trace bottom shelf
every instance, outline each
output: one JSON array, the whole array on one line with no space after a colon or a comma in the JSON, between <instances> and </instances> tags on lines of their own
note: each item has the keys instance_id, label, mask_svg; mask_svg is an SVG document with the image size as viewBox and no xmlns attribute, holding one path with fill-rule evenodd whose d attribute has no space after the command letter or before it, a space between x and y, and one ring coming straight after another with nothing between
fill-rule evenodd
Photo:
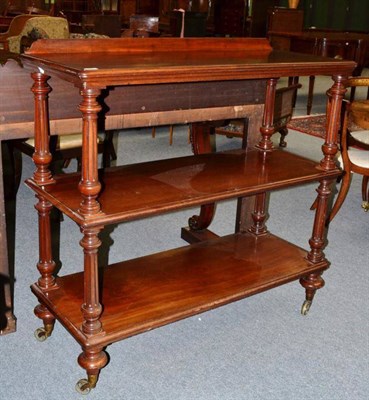
<instances>
[{"instance_id":1,"label":"bottom shelf","mask_svg":"<svg viewBox=\"0 0 369 400\"><path fill-rule=\"evenodd\" d=\"M57 278L58 289L43 293L36 284L32 285L32 290L43 304L45 304L56 317L82 345L95 344L107 345L116 341L175 321L266 290L297 279L302 276L328 268L329 263L325 260L315 265L306 260L306 251L269 233L258 237L248 234L235 234L115 264L108 267L101 271L101 302L103 306L103 313L101 317L104 333L88 338L80 330L83 319L80 309L83 299L83 272Z\"/></svg>"}]
</instances>

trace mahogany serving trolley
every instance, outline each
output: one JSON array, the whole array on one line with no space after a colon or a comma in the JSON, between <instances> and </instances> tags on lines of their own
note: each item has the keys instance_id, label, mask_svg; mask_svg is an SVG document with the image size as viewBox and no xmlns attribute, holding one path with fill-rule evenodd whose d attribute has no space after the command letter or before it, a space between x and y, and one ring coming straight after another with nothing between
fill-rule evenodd
<instances>
[{"instance_id":1,"label":"mahogany serving trolley","mask_svg":"<svg viewBox=\"0 0 369 400\"><path fill-rule=\"evenodd\" d=\"M36 192L39 221L39 261L37 265L41 278L31 286L40 303L35 309L36 315L43 320L45 326L36 332L37 338L44 339L51 334L55 320L59 321L83 348L77 362L87 371L87 378L77 382L77 389L84 394L95 387L100 369L107 364L106 346L125 338L299 279L307 294L301 313L307 313L316 290L325 284L320 274L330 266L323 253L326 220L332 184L341 173L334 162L341 104L345 91L344 80L356 66L353 62L327 59L306 55L272 51L266 39L206 38L154 38L150 39L105 39L73 41L40 40L22 57L25 67L32 69L35 104L35 173L25 183ZM205 128L192 135L194 155L98 170L97 147L98 116L104 107L101 94L112 89L112 95L125 99L121 104L121 120L133 118L137 121L144 117L129 106L137 101L137 96L154 99L161 104L161 111L151 114L163 116L161 122L198 122L224 118L225 110L234 119L240 106L258 100L266 104L257 144L240 150L210 153ZM292 76L328 75L333 77L326 137L321 163L272 147L274 97L278 78ZM182 247L115 264L99 271L98 250L101 243L98 235L108 225L175 211L194 206L201 207L199 215L190 219L189 227L182 230L182 236L189 244ZM49 126L48 115L48 95L53 78L63 79L80 90L81 100L79 107L82 116L83 156L81 173L52 176L48 167L51 160L48 145ZM318 185L315 217L307 251L269 232L265 224L267 194L278 189L314 182ZM85 255L81 271L68 276L55 276L51 244L50 213L54 206L78 225L82 233L81 246ZM208 229L215 210L216 202L237 197L240 202L254 199L249 227L244 225L248 218L245 212L237 213L236 232L221 238ZM177 100L165 103L166 94ZM241 90L244 102L238 99Z\"/></svg>"}]
</instances>

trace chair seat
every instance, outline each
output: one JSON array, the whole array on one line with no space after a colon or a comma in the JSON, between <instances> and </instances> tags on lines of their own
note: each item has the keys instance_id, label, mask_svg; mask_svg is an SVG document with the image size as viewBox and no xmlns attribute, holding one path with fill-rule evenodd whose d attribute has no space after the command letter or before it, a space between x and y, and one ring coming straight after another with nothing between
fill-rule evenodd
<instances>
[{"instance_id":1,"label":"chair seat","mask_svg":"<svg viewBox=\"0 0 369 400\"><path fill-rule=\"evenodd\" d=\"M348 155L351 163L357 166L364 168L369 168L369 153L366 151L361 150L353 148L348 149ZM342 156L340 155L337 160L340 166L343 167L343 163Z\"/></svg>"},{"instance_id":2,"label":"chair seat","mask_svg":"<svg viewBox=\"0 0 369 400\"><path fill-rule=\"evenodd\" d=\"M58 141L56 150L65 150L75 148L82 147L82 134L80 133L75 133L77 134L63 135L58 136ZM31 138L26 141L26 143L31 146L34 147L34 138ZM104 142L104 138L102 135L98 135L98 143L102 143Z\"/></svg>"},{"instance_id":3,"label":"chair seat","mask_svg":"<svg viewBox=\"0 0 369 400\"><path fill-rule=\"evenodd\" d=\"M363 130L361 131L354 131L350 132L350 135L356 140L362 143L367 144L369 145L369 130Z\"/></svg>"}]
</instances>

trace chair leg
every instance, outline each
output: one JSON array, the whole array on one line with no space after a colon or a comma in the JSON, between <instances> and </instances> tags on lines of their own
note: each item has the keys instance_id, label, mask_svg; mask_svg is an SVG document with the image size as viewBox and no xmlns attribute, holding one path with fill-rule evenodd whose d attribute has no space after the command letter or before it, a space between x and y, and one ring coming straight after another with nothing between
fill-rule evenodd
<instances>
[{"instance_id":1,"label":"chair leg","mask_svg":"<svg viewBox=\"0 0 369 400\"><path fill-rule=\"evenodd\" d=\"M347 195L350 186L351 178L351 174L346 171L343 176L340 189L335 202L333 206L329 217L329 221L332 221L333 219L340 209Z\"/></svg>"},{"instance_id":2,"label":"chair leg","mask_svg":"<svg viewBox=\"0 0 369 400\"><path fill-rule=\"evenodd\" d=\"M280 147L285 147L287 146L287 142L285 141L285 137L286 137L288 133L288 129L286 128L282 128L279 130L280 136L281 134L279 144Z\"/></svg>"},{"instance_id":3,"label":"chair leg","mask_svg":"<svg viewBox=\"0 0 369 400\"><path fill-rule=\"evenodd\" d=\"M368 188L369 180L369 176L363 176L362 185L362 198L363 202L362 203L362 207L367 213L369 210L369 186Z\"/></svg>"},{"instance_id":4,"label":"chair leg","mask_svg":"<svg viewBox=\"0 0 369 400\"><path fill-rule=\"evenodd\" d=\"M173 125L170 125L169 128L169 145L172 145L173 143Z\"/></svg>"},{"instance_id":5,"label":"chair leg","mask_svg":"<svg viewBox=\"0 0 369 400\"><path fill-rule=\"evenodd\" d=\"M103 156L103 168L107 168L111 166L111 161L116 161L117 157L113 141L115 131L107 131L105 137L104 141Z\"/></svg>"},{"instance_id":6,"label":"chair leg","mask_svg":"<svg viewBox=\"0 0 369 400\"><path fill-rule=\"evenodd\" d=\"M313 100L313 96L315 80L315 76L310 76L309 79L309 88L308 92L307 111L307 115L310 115L311 113Z\"/></svg>"}]
</instances>

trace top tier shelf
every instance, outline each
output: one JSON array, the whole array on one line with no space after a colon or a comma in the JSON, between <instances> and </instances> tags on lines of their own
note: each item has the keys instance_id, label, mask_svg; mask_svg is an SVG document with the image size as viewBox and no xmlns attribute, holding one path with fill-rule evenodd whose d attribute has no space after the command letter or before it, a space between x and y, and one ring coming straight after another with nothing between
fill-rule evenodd
<instances>
[{"instance_id":1,"label":"top tier shelf","mask_svg":"<svg viewBox=\"0 0 369 400\"><path fill-rule=\"evenodd\" d=\"M255 149L247 150L239 150L162 160L111 168L100 171L99 178L103 188L98 199L101 205L101 212L93 216L84 217L79 210L81 196L78 190L78 184L80 177L79 173L56 176L55 183L39 187L31 178L26 181L28 185L79 224L87 227L131 220L189 207L242 196L247 196L262 192L339 176L340 170L324 171L318 167L316 162L285 151L277 150L270 152L262 152Z\"/></svg>"},{"instance_id":2,"label":"top tier shelf","mask_svg":"<svg viewBox=\"0 0 369 400\"><path fill-rule=\"evenodd\" d=\"M122 39L60 40L37 40L26 54L21 56L24 66L32 69L39 68L48 75L58 75L80 87L101 88L108 86L181 82L190 82L247 79L289 77L292 71L295 76L325 75L350 75L355 66L355 62L330 59L302 54L273 51L267 39L255 38L150 38L143 40L120 38Z\"/></svg>"}]
</instances>

